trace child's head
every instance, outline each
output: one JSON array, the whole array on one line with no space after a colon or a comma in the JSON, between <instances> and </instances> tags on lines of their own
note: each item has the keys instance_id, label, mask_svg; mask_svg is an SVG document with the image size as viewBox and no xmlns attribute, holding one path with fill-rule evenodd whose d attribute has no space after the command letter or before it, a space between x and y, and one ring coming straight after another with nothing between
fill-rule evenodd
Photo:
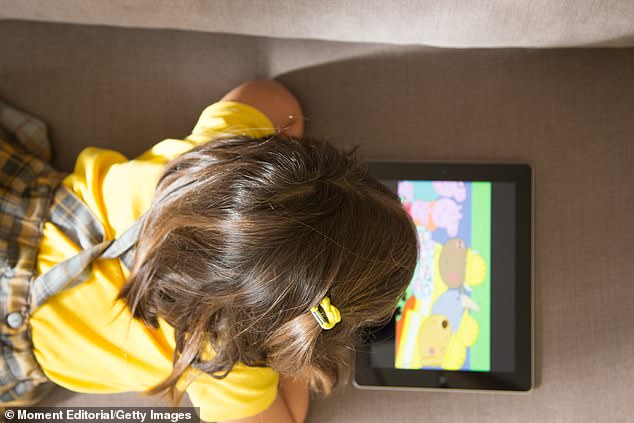
<instances>
[{"instance_id":1,"label":"child's head","mask_svg":"<svg viewBox=\"0 0 634 423\"><path fill-rule=\"evenodd\" d=\"M327 392L347 373L346 360L355 343L360 328L387 322L413 274L417 256L416 231L395 194L372 178L353 157L322 141L272 137L261 139L234 137L214 141L196 148L170 163L160 181L137 248L136 260L129 282L121 293L137 317L154 326L160 317L175 328L178 352L172 376L153 391L158 392L171 387L189 365L221 378L239 361L248 365L269 366L282 374L308 376L314 390ZM327 295L341 312L341 322L330 330L323 330L309 310ZM206 362L205 349L209 344L217 354Z\"/></svg>"}]
</instances>

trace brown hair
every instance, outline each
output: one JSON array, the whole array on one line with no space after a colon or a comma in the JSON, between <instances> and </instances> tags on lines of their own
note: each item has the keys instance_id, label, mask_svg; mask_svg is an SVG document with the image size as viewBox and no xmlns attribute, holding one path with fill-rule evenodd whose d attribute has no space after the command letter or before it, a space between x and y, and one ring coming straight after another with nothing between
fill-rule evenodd
<instances>
[{"instance_id":1,"label":"brown hair","mask_svg":"<svg viewBox=\"0 0 634 423\"><path fill-rule=\"evenodd\" d=\"M187 368L194 367L216 378L224 378L238 361L250 366L269 366L281 374L307 377L313 390L327 393L350 372L346 363L361 328L388 321L413 274L417 256L416 229L394 193L371 177L351 152L342 152L324 141L274 136L260 139L245 137L219 139L195 148L169 163L159 182L139 240L130 279L120 293L131 309L133 316L156 328L160 317L175 328L176 344L171 375L147 393L169 392L177 402L184 393L175 386ZM309 310L328 294L343 318L332 330L322 330ZM204 353L209 346L217 353L210 360Z\"/></svg>"}]
</instances>

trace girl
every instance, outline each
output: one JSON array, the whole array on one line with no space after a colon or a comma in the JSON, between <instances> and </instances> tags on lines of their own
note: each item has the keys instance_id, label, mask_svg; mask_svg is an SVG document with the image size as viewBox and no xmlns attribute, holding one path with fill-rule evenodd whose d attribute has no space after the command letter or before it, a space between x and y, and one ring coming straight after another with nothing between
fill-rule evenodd
<instances>
[{"instance_id":1,"label":"girl","mask_svg":"<svg viewBox=\"0 0 634 423\"><path fill-rule=\"evenodd\" d=\"M0 121L14 133L3 136L0 161L2 193L0 258L4 271L0 301L4 361L0 391L5 406L37 401L51 381L75 392L141 392L170 395L176 402L186 393L204 421L267 422L303 422L307 412L309 390L326 394L348 376L347 355L354 347L360 328L388 321L413 274L417 252L415 227L395 195L371 177L352 156L322 141L303 138L303 116L297 100L285 87L273 81L251 81L232 90L219 101L205 109L191 134L183 140L166 139L133 161L111 150L87 148L79 156L73 173L64 177L47 164L47 139L40 123L0 103Z\"/></svg>"}]
</instances>

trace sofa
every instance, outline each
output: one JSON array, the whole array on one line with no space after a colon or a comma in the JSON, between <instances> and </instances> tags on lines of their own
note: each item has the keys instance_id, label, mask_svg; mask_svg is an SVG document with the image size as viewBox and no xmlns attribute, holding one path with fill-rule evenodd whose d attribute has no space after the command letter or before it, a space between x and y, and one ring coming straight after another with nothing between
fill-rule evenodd
<instances>
[{"instance_id":1,"label":"sofa","mask_svg":"<svg viewBox=\"0 0 634 423\"><path fill-rule=\"evenodd\" d=\"M532 165L535 181L535 336L536 388L529 394L367 391L341 385L329 398L313 398L307 422L561 422L632 421L634 414L634 273L632 269L634 224L634 3L625 0L447 1L355 2L336 0L320 3L305 1L158 1L0 0L0 98L47 121L58 168L69 171L79 151L89 145L117 149L131 158L161 139L187 136L202 109L243 80L273 77L289 87L303 105L308 134L326 138L340 146L360 145L361 156L367 159L520 162ZM168 403L164 399L131 393L106 395L75 394L60 388L42 402L50 406L154 406Z\"/></svg>"}]
</instances>

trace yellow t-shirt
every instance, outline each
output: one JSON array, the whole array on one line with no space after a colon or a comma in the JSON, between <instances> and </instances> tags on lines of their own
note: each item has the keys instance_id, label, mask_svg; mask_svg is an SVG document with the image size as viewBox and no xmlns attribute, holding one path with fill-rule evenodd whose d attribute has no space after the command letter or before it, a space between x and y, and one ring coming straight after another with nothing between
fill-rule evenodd
<instances>
[{"instance_id":1,"label":"yellow t-shirt","mask_svg":"<svg viewBox=\"0 0 634 423\"><path fill-rule=\"evenodd\" d=\"M149 328L133 318L121 300L114 301L128 274L119 259L97 261L93 266L91 277L83 284L53 296L31 316L31 325L35 356L47 376L54 382L72 391L91 393L106 393L147 390L163 380L171 373L173 352L175 348L174 329L161 319L159 329ZM253 107L235 102L218 102L205 109L190 136L183 140L171 139L164 140L136 159L129 160L118 152L96 148L85 148L78 157L74 171L62 183L73 190L89 207L104 226L107 240L119 236L149 208L159 176L168 161L198 145L225 134L240 134L258 137L276 133L273 125L265 115ZM211 421L240 418L256 414L266 409L274 401L277 391L278 375L272 369L249 367L239 362L225 379L217 380L202 372L186 391L193 405L200 408L201 419ZM37 264L38 272L43 273L59 262L77 253L80 248L66 237L53 223L46 222Z\"/></svg>"}]
</instances>

